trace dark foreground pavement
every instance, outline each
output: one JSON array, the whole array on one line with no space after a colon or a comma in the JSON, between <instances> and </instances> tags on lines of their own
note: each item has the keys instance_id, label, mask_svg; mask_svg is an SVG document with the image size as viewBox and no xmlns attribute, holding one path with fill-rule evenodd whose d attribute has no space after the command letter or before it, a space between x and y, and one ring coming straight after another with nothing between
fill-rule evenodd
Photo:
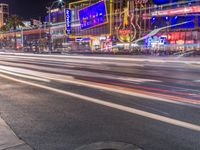
<instances>
[{"instance_id":1,"label":"dark foreground pavement","mask_svg":"<svg viewBox=\"0 0 200 150\"><path fill-rule=\"evenodd\" d=\"M130 144L145 150L200 150L200 88L200 67L197 65L184 63L170 62L164 62L128 61L104 60L98 60L71 58L65 58L45 56L30 56L26 57L18 56L6 56L0 56L0 115L13 130L18 137L24 141L34 149L39 150L74 150L84 145L99 142L117 142Z\"/></svg>"}]
</instances>

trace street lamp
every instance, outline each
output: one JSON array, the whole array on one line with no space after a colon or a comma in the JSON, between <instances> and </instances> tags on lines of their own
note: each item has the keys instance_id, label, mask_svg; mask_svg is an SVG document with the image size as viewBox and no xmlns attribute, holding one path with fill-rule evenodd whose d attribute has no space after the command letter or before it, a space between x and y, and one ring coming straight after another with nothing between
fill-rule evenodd
<instances>
[{"instance_id":1,"label":"street lamp","mask_svg":"<svg viewBox=\"0 0 200 150\"><path fill-rule=\"evenodd\" d=\"M51 43L51 27L50 29L51 21L51 11L54 6L56 3L63 6L64 5L64 1L62 0L58 0L54 1L50 7L46 7L46 8L48 11L48 17L49 31L49 50L51 51L52 48Z\"/></svg>"}]
</instances>

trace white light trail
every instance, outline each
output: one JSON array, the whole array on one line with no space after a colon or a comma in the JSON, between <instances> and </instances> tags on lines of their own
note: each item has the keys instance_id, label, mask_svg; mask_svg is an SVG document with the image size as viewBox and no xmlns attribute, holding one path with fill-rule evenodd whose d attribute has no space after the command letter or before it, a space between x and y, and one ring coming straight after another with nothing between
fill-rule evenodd
<instances>
[{"instance_id":1,"label":"white light trail","mask_svg":"<svg viewBox=\"0 0 200 150\"><path fill-rule=\"evenodd\" d=\"M198 125L182 121L167 117L144 111L130 107L110 102L100 99L98 99L86 96L79 94L74 93L58 89L43 85L38 84L31 82L21 80L17 79L4 75L0 74L0 77L10 80L20 83L43 89L53 92L76 98L83 101L92 103L107 107L125 112L130 113L134 115L137 115L142 117L151 119L172 125L177 126L191 130L200 132L200 126Z\"/></svg>"}]
</instances>

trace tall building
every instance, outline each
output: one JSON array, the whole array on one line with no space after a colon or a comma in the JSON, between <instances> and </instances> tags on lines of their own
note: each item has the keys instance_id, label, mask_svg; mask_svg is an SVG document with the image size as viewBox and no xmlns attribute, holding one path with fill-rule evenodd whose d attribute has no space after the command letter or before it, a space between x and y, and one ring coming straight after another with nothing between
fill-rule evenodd
<instances>
[{"instance_id":1,"label":"tall building","mask_svg":"<svg viewBox=\"0 0 200 150\"><path fill-rule=\"evenodd\" d=\"M90 47L94 51L99 49L104 51L116 49L124 51L133 49L137 46L145 50L160 50L169 51L167 50L176 51L200 50L200 4L199 0L90 0L92 1L84 0L69 3L69 8L71 11L72 19L71 30L69 36L71 42L76 42L71 45L81 45L80 49L84 49L83 44L86 48Z\"/></svg>"},{"instance_id":2,"label":"tall building","mask_svg":"<svg viewBox=\"0 0 200 150\"><path fill-rule=\"evenodd\" d=\"M70 42L72 43L72 47L74 47L74 49L81 50L85 49L86 50L90 50L103 49L110 50L110 47L112 47L111 37L113 28L112 27L112 15L108 15L113 13L113 0L106 1L92 0L91 1L85 0L81 0L79 1L73 2L69 4L69 8L71 11L71 33L69 34Z\"/></svg>"},{"instance_id":3,"label":"tall building","mask_svg":"<svg viewBox=\"0 0 200 150\"><path fill-rule=\"evenodd\" d=\"M69 36L71 41L75 41L73 45L78 45L82 48L79 49L85 49L89 47L94 51L102 51L107 52L128 49L126 50L130 49L130 45L132 48L134 44L130 44L137 39L142 37L146 33L149 28L149 20L143 20L141 16L145 13L149 13L147 8L151 6L150 0L90 0L92 1L84 0L73 2L69 4L69 8L72 12L71 11L72 17L71 33ZM87 47L83 48L83 45Z\"/></svg>"},{"instance_id":4,"label":"tall building","mask_svg":"<svg viewBox=\"0 0 200 150\"><path fill-rule=\"evenodd\" d=\"M49 22L50 20L51 23L55 23L64 22L64 10L59 8L55 8L57 9L52 9L50 15L48 11L47 12L48 15L45 17L45 22Z\"/></svg>"},{"instance_id":5,"label":"tall building","mask_svg":"<svg viewBox=\"0 0 200 150\"><path fill-rule=\"evenodd\" d=\"M160 49L163 48L163 49L179 51L192 50L200 50L199 42L200 34L199 30L200 26L200 2L196 0L153 0L154 4L154 6L149 14L150 16L150 20L151 30L162 29L158 33L151 37L147 39L147 46L151 48Z\"/></svg>"},{"instance_id":6,"label":"tall building","mask_svg":"<svg viewBox=\"0 0 200 150\"><path fill-rule=\"evenodd\" d=\"M8 4L0 3L0 28L4 25L5 25L6 22L9 16L9 5Z\"/></svg>"}]
</instances>

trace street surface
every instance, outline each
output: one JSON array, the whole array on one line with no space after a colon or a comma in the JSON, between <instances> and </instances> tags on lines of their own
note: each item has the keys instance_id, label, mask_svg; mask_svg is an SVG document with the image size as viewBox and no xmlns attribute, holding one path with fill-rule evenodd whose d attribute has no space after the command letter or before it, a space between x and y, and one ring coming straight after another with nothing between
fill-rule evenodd
<instances>
[{"instance_id":1,"label":"street surface","mask_svg":"<svg viewBox=\"0 0 200 150\"><path fill-rule=\"evenodd\" d=\"M74 150L84 145L99 142L121 142L131 144L145 150L200 150L200 64L198 59L185 60L180 58L167 59L167 58L139 58L120 56L122 57L106 56L78 56L44 55L22 54L8 54L0 53L0 116L6 122L19 138L23 140L35 150Z\"/></svg>"}]
</instances>

